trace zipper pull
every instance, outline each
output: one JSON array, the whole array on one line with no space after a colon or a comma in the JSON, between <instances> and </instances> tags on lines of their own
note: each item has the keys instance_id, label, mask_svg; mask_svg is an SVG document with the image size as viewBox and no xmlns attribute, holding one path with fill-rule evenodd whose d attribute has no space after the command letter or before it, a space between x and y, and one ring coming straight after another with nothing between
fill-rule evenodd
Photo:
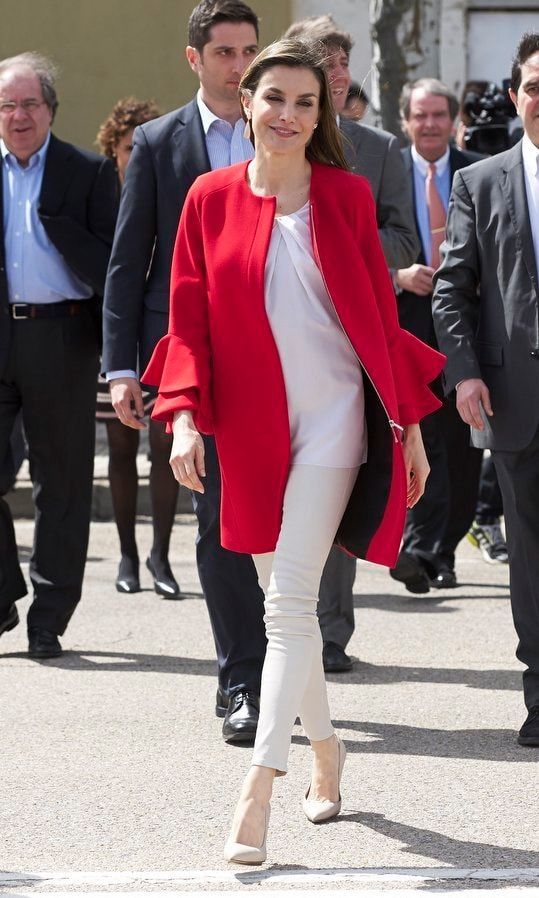
<instances>
[{"instance_id":1,"label":"zipper pull","mask_svg":"<svg viewBox=\"0 0 539 898\"><path fill-rule=\"evenodd\" d=\"M401 442L403 439L404 427L403 427L391 419L388 419L388 422L393 432L394 438L396 443Z\"/></svg>"}]
</instances>

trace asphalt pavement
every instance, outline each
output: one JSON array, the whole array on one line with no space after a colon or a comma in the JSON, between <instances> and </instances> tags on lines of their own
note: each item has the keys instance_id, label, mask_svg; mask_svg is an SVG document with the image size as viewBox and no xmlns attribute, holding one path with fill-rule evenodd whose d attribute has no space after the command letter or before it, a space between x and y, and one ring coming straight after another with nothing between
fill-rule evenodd
<instances>
[{"instance_id":1,"label":"asphalt pavement","mask_svg":"<svg viewBox=\"0 0 539 898\"><path fill-rule=\"evenodd\" d=\"M216 668L210 627L194 564L195 525L191 515L178 516L173 538L172 565L186 595L182 601L164 601L152 591L149 573L142 571L143 592L129 597L114 591L118 546L113 523L93 523L83 598L62 641L65 651L60 659L38 662L28 658L24 623L0 639L1 724L0 889L7 895L121 892L135 896L156 893L323 890L437 894L444 891L539 894L539 749L519 748L515 735L525 716L508 593L508 566L486 564L469 544L460 545L458 557L459 588L415 598L378 567L359 563L355 589L356 630L348 650L358 659L352 672L327 678L334 722L349 751L342 782L343 810L336 822L314 827L302 816L301 799L309 778L310 750L299 726L294 732L288 776L276 780L268 842L268 861L261 869L230 867L221 856L239 786L249 764L250 749L224 745L214 710ZM23 560L27 561L32 541L32 521L19 519L16 529ZM151 524L142 518L137 526L142 560L150 545ZM28 598L18 604L24 613Z\"/></svg>"}]
</instances>

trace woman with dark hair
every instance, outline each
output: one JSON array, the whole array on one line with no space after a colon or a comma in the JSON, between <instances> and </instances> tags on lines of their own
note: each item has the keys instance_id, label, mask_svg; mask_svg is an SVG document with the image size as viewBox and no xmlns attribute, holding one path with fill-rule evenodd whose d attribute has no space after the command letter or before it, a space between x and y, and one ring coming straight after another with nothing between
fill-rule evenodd
<instances>
[{"instance_id":1,"label":"woman with dark hair","mask_svg":"<svg viewBox=\"0 0 539 898\"><path fill-rule=\"evenodd\" d=\"M322 663L322 642L316 611L320 576L333 541L359 557L390 566L397 556L407 507L421 498L428 469L417 421L440 405L427 386L441 370L443 357L399 328L394 293L378 237L374 203L367 181L348 172L326 78L324 54L310 44L288 38L263 50L244 73L240 86L247 130L254 134L254 160L199 177L189 193L180 222L173 262L169 333L158 345L143 379L160 386L153 416L168 423L174 434L171 463L178 480L194 490L203 490L204 466L202 433L215 433L223 479L221 517L223 546L252 554L265 595L265 619L268 644L262 679L260 717L252 762L238 804L224 857L238 863L261 863L266 857L266 837L273 778L286 772L293 724L298 713L313 750L313 772L303 803L305 815L314 823L336 816L341 808L340 782L346 751L332 727Z\"/></svg>"},{"instance_id":2,"label":"woman with dark hair","mask_svg":"<svg viewBox=\"0 0 539 898\"><path fill-rule=\"evenodd\" d=\"M117 592L134 593L140 591L139 562L135 533L136 508L138 484L137 457L139 442L139 431L124 426L117 418L110 400L108 383L100 376L98 386L96 419L105 423L109 448L109 478L114 511L120 542L121 557L116 582ZM156 592L166 598L179 598L180 590L170 568L168 556L170 538L176 506L177 491L169 469L169 446L164 437L162 425L152 421L150 425L150 445L152 464L150 477L153 529L153 544L150 555L146 563L153 577ZM139 125L157 118L161 113L154 101L141 101L131 96L118 101L98 131L97 142L102 153L115 161L121 187L131 153L134 128ZM145 412L150 412L155 399L146 393L144 405Z\"/></svg>"}]
</instances>

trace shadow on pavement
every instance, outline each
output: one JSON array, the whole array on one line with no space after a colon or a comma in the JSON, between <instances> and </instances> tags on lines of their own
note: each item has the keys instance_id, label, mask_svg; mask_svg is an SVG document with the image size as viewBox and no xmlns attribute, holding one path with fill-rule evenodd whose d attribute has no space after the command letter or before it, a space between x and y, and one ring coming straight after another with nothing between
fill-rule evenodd
<instances>
[{"instance_id":1,"label":"shadow on pavement","mask_svg":"<svg viewBox=\"0 0 539 898\"><path fill-rule=\"evenodd\" d=\"M432 590L428 593L417 595L403 590L400 594L390 593L362 594L357 592L353 597L354 607L358 609L370 609L393 612L402 614L419 613L435 614L440 613L445 614L459 612L458 608L448 607L447 602L464 600L483 601L495 599L509 599L509 587L505 584L471 584L465 583L452 590ZM502 590L502 594L488 595L464 594L460 592L461 587L469 587Z\"/></svg>"},{"instance_id":2,"label":"shadow on pavement","mask_svg":"<svg viewBox=\"0 0 539 898\"><path fill-rule=\"evenodd\" d=\"M328 674L326 679L330 682L377 685L390 685L407 682L461 685L476 689L511 691L520 691L522 687L522 674L517 670L478 670L470 669L389 665L379 665L356 661L353 670L347 673Z\"/></svg>"},{"instance_id":3,"label":"shadow on pavement","mask_svg":"<svg viewBox=\"0 0 539 898\"><path fill-rule=\"evenodd\" d=\"M452 730L418 727L401 724L395 724L366 721L333 720L337 729L362 733L366 738L360 741L354 741L345 737L346 749L351 753L384 754L463 759L485 760L502 762L538 764L539 751L519 746L516 741L516 729L476 729ZM294 737L294 741L303 739L305 737Z\"/></svg>"},{"instance_id":4,"label":"shadow on pavement","mask_svg":"<svg viewBox=\"0 0 539 898\"><path fill-rule=\"evenodd\" d=\"M67 650L59 658L45 659L29 659L28 654L24 652L5 653L0 656L0 660L11 658L22 658L33 661L33 663L64 670L85 671L112 671L116 673L123 671L129 672L138 671L209 676L215 676L217 672L217 661L166 655L153 655L138 653L106 651L71 651Z\"/></svg>"},{"instance_id":5,"label":"shadow on pavement","mask_svg":"<svg viewBox=\"0 0 539 898\"><path fill-rule=\"evenodd\" d=\"M359 812L350 814L341 814L335 822L342 824L358 823L386 837L404 844L401 850L404 854L411 854L437 860L454 868L499 869L507 868L520 869L539 867L539 852L483 843L465 841L452 838L440 833L411 826L391 820L378 813ZM516 888L515 880L504 883L508 887ZM426 887L428 883L422 883L418 886ZM452 886L448 883L444 884L444 888ZM498 886L504 881L497 880Z\"/></svg>"}]
</instances>

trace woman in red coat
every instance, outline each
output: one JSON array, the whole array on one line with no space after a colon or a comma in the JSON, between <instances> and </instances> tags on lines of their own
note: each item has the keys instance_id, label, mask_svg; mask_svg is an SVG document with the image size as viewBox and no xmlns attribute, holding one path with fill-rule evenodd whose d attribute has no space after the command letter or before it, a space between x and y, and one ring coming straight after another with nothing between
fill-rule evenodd
<instances>
[{"instance_id":1,"label":"woman in red coat","mask_svg":"<svg viewBox=\"0 0 539 898\"><path fill-rule=\"evenodd\" d=\"M378 237L373 198L366 180L348 172L326 80L323 53L301 42L287 39L264 49L245 72L240 86L245 117L255 139L254 160L204 175L195 182L184 206L173 261L169 333L158 345L143 380L160 386L154 416L169 423L174 433L171 463L178 481L192 489L203 491L204 463L201 432L215 434L222 475L221 531L223 547L252 554L265 595L265 619L268 644L262 679L260 716L252 764L245 780L224 857L243 864L265 861L269 804L274 776L286 773L292 728L298 713L313 750L312 778L302 806L312 823L331 818L340 811L340 781L346 750L332 728L322 664L322 641L316 613L320 576L333 541L356 556L387 565L396 563L406 508L419 500L429 471L417 422L440 405L426 385L438 375L444 358L399 328L394 295Z\"/></svg>"}]
</instances>

